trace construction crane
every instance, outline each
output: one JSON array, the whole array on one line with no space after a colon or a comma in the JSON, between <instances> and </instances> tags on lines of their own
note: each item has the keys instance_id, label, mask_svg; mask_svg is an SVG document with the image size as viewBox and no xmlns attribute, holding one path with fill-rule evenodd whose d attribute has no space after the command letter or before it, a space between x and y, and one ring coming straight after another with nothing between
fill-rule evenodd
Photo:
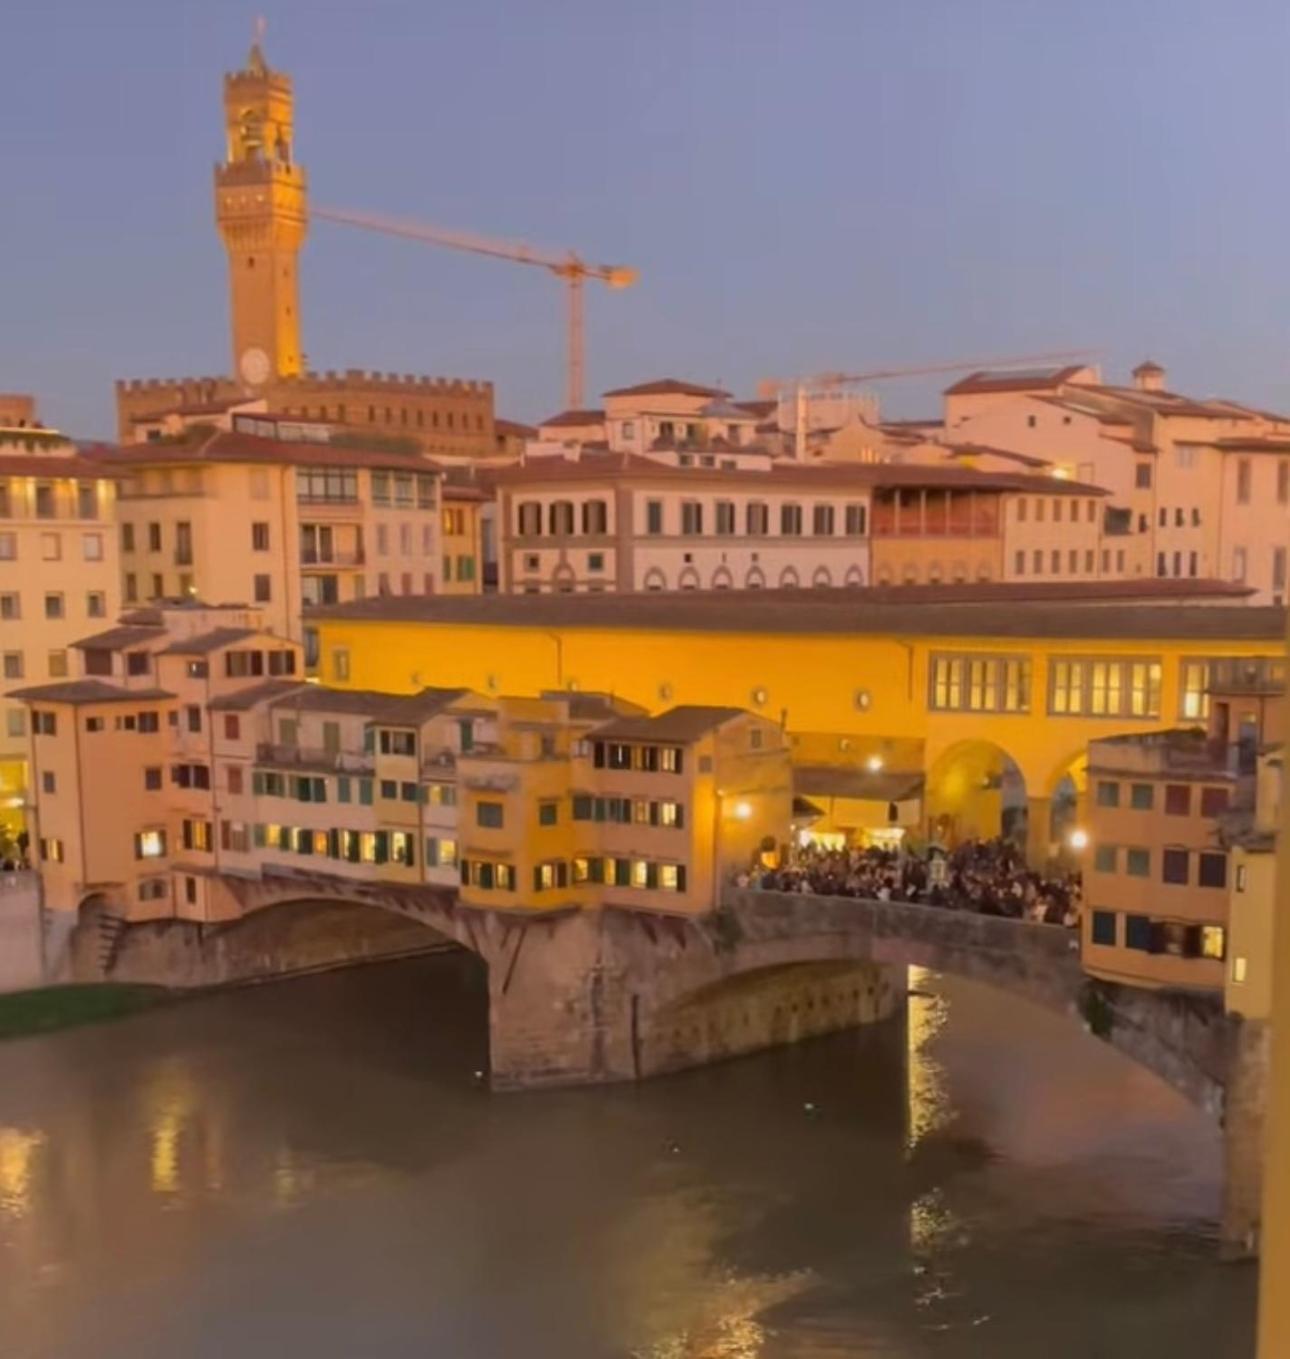
<instances>
[{"instance_id":1,"label":"construction crane","mask_svg":"<svg viewBox=\"0 0 1290 1359\"><path fill-rule=\"evenodd\" d=\"M795 457L800 461L806 457L806 401L808 391L851 386L866 382L900 379L981 369L997 371L1040 364L1093 358L1100 352L1093 349L1072 349L984 359L962 360L875 370L859 373L828 372L786 380L771 380L764 387L781 395L787 391L795 392Z\"/></svg>"},{"instance_id":2,"label":"construction crane","mask_svg":"<svg viewBox=\"0 0 1290 1359\"><path fill-rule=\"evenodd\" d=\"M347 211L313 208L311 216L331 222L546 269L565 283L567 302L567 356L566 407L579 410L583 404L585 383L584 284L587 279L597 280L616 290L635 285L639 272L631 267L588 263L572 250L562 254L538 249L521 242L510 242L418 223Z\"/></svg>"}]
</instances>

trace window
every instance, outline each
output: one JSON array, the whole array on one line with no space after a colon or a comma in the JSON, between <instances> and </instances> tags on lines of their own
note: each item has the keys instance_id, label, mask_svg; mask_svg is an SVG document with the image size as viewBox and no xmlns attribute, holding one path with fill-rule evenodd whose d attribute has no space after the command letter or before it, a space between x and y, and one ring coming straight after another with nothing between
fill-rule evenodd
<instances>
[{"instance_id":1,"label":"window","mask_svg":"<svg viewBox=\"0 0 1290 1359\"><path fill-rule=\"evenodd\" d=\"M47 711L39 711L33 714L32 720L33 732L38 735L57 736L57 717L55 713Z\"/></svg>"},{"instance_id":2,"label":"window","mask_svg":"<svg viewBox=\"0 0 1290 1359\"><path fill-rule=\"evenodd\" d=\"M243 769L237 765L228 765L227 770L227 789L230 795L240 795L243 791Z\"/></svg>"},{"instance_id":3,"label":"window","mask_svg":"<svg viewBox=\"0 0 1290 1359\"><path fill-rule=\"evenodd\" d=\"M767 506L760 502L750 502L746 505L745 514L745 531L748 536L765 536L769 529L769 511Z\"/></svg>"},{"instance_id":4,"label":"window","mask_svg":"<svg viewBox=\"0 0 1290 1359\"><path fill-rule=\"evenodd\" d=\"M138 597L138 591L137 578L134 573L127 573L124 577L124 597L126 602L135 602Z\"/></svg>"},{"instance_id":5,"label":"window","mask_svg":"<svg viewBox=\"0 0 1290 1359\"><path fill-rule=\"evenodd\" d=\"M681 503L681 532L685 535L700 535L703 531L703 506L698 502L686 501Z\"/></svg>"},{"instance_id":6,"label":"window","mask_svg":"<svg viewBox=\"0 0 1290 1359\"><path fill-rule=\"evenodd\" d=\"M44 595L44 616L51 621L61 619L65 617L64 598L62 592L49 592Z\"/></svg>"},{"instance_id":7,"label":"window","mask_svg":"<svg viewBox=\"0 0 1290 1359\"><path fill-rule=\"evenodd\" d=\"M1217 818L1227 811L1229 804L1229 790L1225 787L1202 787L1200 801L1200 816L1208 818Z\"/></svg>"},{"instance_id":8,"label":"window","mask_svg":"<svg viewBox=\"0 0 1290 1359\"><path fill-rule=\"evenodd\" d=\"M1172 885L1186 885L1189 880L1189 850L1176 848L1165 848L1162 854L1162 882Z\"/></svg>"},{"instance_id":9,"label":"window","mask_svg":"<svg viewBox=\"0 0 1290 1359\"><path fill-rule=\"evenodd\" d=\"M382 729L379 734L379 750L384 755L407 756L416 756L416 738L414 733L410 731L392 730Z\"/></svg>"},{"instance_id":10,"label":"window","mask_svg":"<svg viewBox=\"0 0 1290 1359\"><path fill-rule=\"evenodd\" d=\"M1096 783L1096 804L1101 807L1118 808L1120 804L1120 784L1115 781L1102 780Z\"/></svg>"},{"instance_id":11,"label":"window","mask_svg":"<svg viewBox=\"0 0 1290 1359\"><path fill-rule=\"evenodd\" d=\"M1226 956L1226 932L1222 926L1204 925L1200 927L1200 942L1199 952L1201 957L1222 961ZM1244 979L1243 973L1240 980Z\"/></svg>"},{"instance_id":12,"label":"window","mask_svg":"<svg viewBox=\"0 0 1290 1359\"><path fill-rule=\"evenodd\" d=\"M352 503L358 501L358 482L357 473L354 469L338 468L307 468L297 468L296 478L297 500L304 502L339 502Z\"/></svg>"},{"instance_id":13,"label":"window","mask_svg":"<svg viewBox=\"0 0 1290 1359\"><path fill-rule=\"evenodd\" d=\"M150 654L145 651L137 650L125 653L126 669L128 675L133 677L146 676L151 672L151 661Z\"/></svg>"},{"instance_id":14,"label":"window","mask_svg":"<svg viewBox=\"0 0 1290 1359\"><path fill-rule=\"evenodd\" d=\"M39 843L40 849L40 856L42 860L53 862L62 862L64 858L64 848L62 840L58 838L42 838Z\"/></svg>"},{"instance_id":15,"label":"window","mask_svg":"<svg viewBox=\"0 0 1290 1359\"><path fill-rule=\"evenodd\" d=\"M1208 718L1209 710L1208 686L1209 666L1207 661L1198 659L1185 659L1180 665L1180 718L1203 721Z\"/></svg>"},{"instance_id":16,"label":"window","mask_svg":"<svg viewBox=\"0 0 1290 1359\"><path fill-rule=\"evenodd\" d=\"M574 530L574 508L572 503L567 501L556 501L549 506L548 515L549 528L552 535L565 536L573 534Z\"/></svg>"},{"instance_id":17,"label":"window","mask_svg":"<svg viewBox=\"0 0 1290 1359\"><path fill-rule=\"evenodd\" d=\"M1125 922L1125 947L1143 951L1152 951L1152 935L1151 922L1148 917L1140 915L1127 915Z\"/></svg>"},{"instance_id":18,"label":"window","mask_svg":"<svg viewBox=\"0 0 1290 1359\"><path fill-rule=\"evenodd\" d=\"M1165 788L1164 801L1164 811L1166 815L1181 816L1189 816L1191 811L1191 786L1184 784L1167 784Z\"/></svg>"},{"instance_id":19,"label":"window","mask_svg":"<svg viewBox=\"0 0 1290 1359\"><path fill-rule=\"evenodd\" d=\"M257 521L251 523L251 545L253 551L270 551L270 526L268 522Z\"/></svg>"},{"instance_id":20,"label":"window","mask_svg":"<svg viewBox=\"0 0 1290 1359\"><path fill-rule=\"evenodd\" d=\"M0 560L15 560L17 555L16 548L16 535L12 532L0 532Z\"/></svg>"},{"instance_id":21,"label":"window","mask_svg":"<svg viewBox=\"0 0 1290 1359\"><path fill-rule=\"evenodd\" d=\"M1287 580L1287 549L1283 546L1278 546L1273 549L1272 572L1272 579L1271 583L1273 591L1284 591Z\"/></svg>"},{"instance_id":22,"label":"window","mask_svg":"<svg viewBox=\"0 0 1290 1359\"><path fill-rule=\"evenodd\" d=\"M1198 873L1198 885L1204 887L1225 889L1227 885L1227 854L1215 852L1201 852L1199 856Z\"/></svg>"},{"instance_id":23,"label":"window","mask_svg":"<svg viewBox=\"0 0 1290 1359\"><path fill-rule=\"evenodd\" d=\"M104 593L100 591L89 591L86 597L86 613L89 618L102 618L106 616L106 601Z\"/></svg>"},{"instance_id":24,"label":"window","mask_svg":"<svg viewBox=\"0 0 1290 1359\"><path fill-rule=\"evenodd\" d=\"M1030 661L1028 657L991 656L971 653L935 653L931 659L931 708L942 711L1027 712L1030 707Z\"/></svg>"},{"instance_id":25,"label":"window","mask_svg":"<svg viewBox=\"0 0 1290 1359\"><path fill-rule=\"evenodd\" d=\"M253 597L255 602L260 603L269 602L271 598L271 578L269 574L260 573L253 576Z\"/></svg>"},{"instance_id":26,"label":"window","mask_svg":"<svg viewBox=\"0 0 1290 1359\"><path fill-rule=\"evenodd\" d=\"M1113 873L1117 871L1118 859L1118 846L1099 844L1095 847L1094 858L1094 866L1098 872Z\"/></svg>"},{"instance_id":27,"label":"window","mask_svg":"<svg viewBox=\"0 0 1290 1359\"><path fill-rule=\"evenodd\" d=\"M0 660L0 668L4 679L22 679L24 675L24 664L23 653L19 651L4 652Z\"/></svg>"},{"instance_id":28,"label":"window","mask_svg":"<svg viewBox=\"0 0 1290 1359\"><path fill-rule=\"evenodd\" d=\"M42 782L42 792L48 794L52 794L56 793L56 776L54 772L50 771L43 771L41 776Z\"/></svg>"},{"instance_id":29,"label":"window","mask_svg":"<svg viewBox=\"0 0 1290 1359\"><path fill-rule=\"evenodd\" d=\"M582 532L586 535L604 535L607 531L607 503L603 500L598 499L584 502L581 509Z\"/></svg>"},{"instance_id":30,"label":"window","mask_svg":"<svg viewBox=\"0 0 1290 1359\"><path fill-rule=\"evenodd\" d=\"M1237 461L1236 468L1236 500L1237 504L1245 505L1251 502L1252 464L1249 458L1242 458Z\"/></svg>"},{"instance_id":31,"label":"window","mask_svg":"<svg viewBox=\"0 0 1290 1359\"><path fill-rule=\"evenodd\" d=\"M1161 674L1161 665L1157 659L1105 660L1060 657L1053 657L1049 670L1049 713L1055 715L1078 715L1128 717L1159 717Z\"/></svg>"},{"instance_id":32,"label":"window","mask_svg":"<svg viewBox=\"0 0 1290 1359\"><path fill-rule=\"evenodd\" d=\"M1147 783L1132 783L1130 787L1130 806L1136 810L1151 810L1154 804L1154 785Z\"/></svg>"},{"instance_id":33,"label":"window","mask_svg":"<svg viewBox=\"0 0 1290 1359\"><path fill-rule=\"evenodd\" d=\"M656 500L648 500L646 504L646 533L655 536L663 534L663 502Z\"/></svg>"},{"instance_id":34,"label":"window","mask_svg":"<svg viewBox=\"0 0 1290 1359\"><path fill-rule=\"evenodd\" d=\"M1232 578L1237 583L1245 583L1248 567L1248 558L1247 549L1241 545L1233 549L1232 562Z\"/></svg>"},{"instance_id":35,"label":"window","mask_svg":"<svg viewBox=\"0 0 1290 1359\"><path fill-rule=\"evenodd\" d=\"M202 719L201 708L196 705L188 705L185 709L187 731L191 733L200 733L202 729Z\"/></svg>"},{"instance_id":36,"label":"window","mask_svg":"<svg viewBox=\"0 0 1290 1359\"><path fill-rule=\"evenodd\" d=\"M780 506L780 533L784 536L800 536L802 532L803 518L801 505L793 503L785 503Z\"/></svg>"},{"instance_id":37,"label":"window","mask_svg":"<svg viewBox=\"0 0 1290 1359\"><path fill-rule=\"evenodd\" d=\"M226 740L240 740L240 717L235 714L226 714L223 719L223 733Z\"/></svg>"},{"instance_id":38,"label":"window","mask_svg":"<svg viewBox=\"0 0 1290 1359\"><path fill-rule=\"evenodd\" d=\"M1149 489L1152 484L1152 465L1148 462L1138 462L1135 466L1135 487L1139 489Z\"/></svg>"},{"instance_id":39,"label":"window","mask_svg":"<svg viewBox=\"0 0 1290 1359\"><path fill-rule=\"evenodd\" d=\"M1026 554L1024 550L1016 550L1014 560L1014 574L1019 575L1024 575L1025 571Z\"/></svg>"},{"instance_id":40,"label":"window","mask_svg":"<svg viewBox=\"0 0 1290 1359\"><path fill-rule=\"evenodd\" d=\"M347 648L336 647L331 650L330 657L332 678L338 682L348 682L350 678L350 654Z\"/></svg>"},{"instance_id":41,"label":"window","mask_svg":"<svg viewBox=\"0 0 1290 1359\"><path fill-rule=\"evenodd\" d=\"M159 573L154 573L151 578L152 584L152 590L151 597L155 599L164 598L165 592L163 575Z\"/></svg>"},{"instance_id":42,"label":"window","mask_svg":"<svg viewBox=\"0 0 1290 1359\"><path fill-rule=\"evenodd\" d=\"M160 552L162 549L162 535L160 523L152 522L147 525L148 547L149 552Z\"/></svg>"},{"instance_id":43,"label":"window","mask_svg":"<svg viewBox=\"0 0 1290 1359\"><path fill-rule=\"evenodd\" d=\"M205 820L189 819L184 819L181 824L182 843L185 850L193 850L203 852L209 852L211 848L211 823Z\"/></svg>"},{"instance_id":44,"label":"window","mask_svg":"<svg viewBox=\"0 0 1290 1359\"><path fill-rule=\"evenodd\" d=\"M47 667L48 675L51 679L66 678L69 672L67 651L59 649L49 650L47 661Z\"/></svg>"},{"instance_id":45,"label":"window","mask_svg":"<svg viewBox=\"0 0 1290 1359\"><path fill-rule=\"evenodd\" d=\"M144 785L146 791L161 791L163 784L162 767L145 767L144 772Z\"/></svg>"},{"instance_id":46,"label":"window","mask_svg":"<svg viewBox=\"0 0 1290 1359\"><path fill-rule=\"evenodd\" d=\"M479 801L476 805L476 824L481 827L492 828L502 828L504 823L504 807L502 803L487 801Z\"/></svg>"},{"instance_id":47,"label":"window","mask_svg":"<svg viewBox=\"0 0 1290 1359\"><path fill-rule=\"evenodd\" d=\"M164 829L152 829L136 833L134 837L134 852L136 859L164 857L166 851L166 834Z\"/></svg>"},{"instance_id":48,"label":"window","mask_svg":"<svg viewBox=\"0 0 1290 1359\"><path fill-rule=\"evenodd\" d=\"M11 707L6 710L6 736L13 738L21 738L26 736L27 730L25 709L16 707ZM92 730L88 723L96 720L101 723L101 719L87 719L87 730Z\"/></svg>"},{"instance_id":49,"label":"window","mask_svg":"<svg viewBox=\"0 0 1290 1359\"><path fill-rule=\"evenodd\" d=\"M1 592L0 597L0 620L11 621L19 619L21 615L20 604L20 595L15 592Z\"/></svg>"},{"instance_id":50,"label":"window","mask_svg":"<svg viewBox=\"0 0 1290 1359\"><path fill-rule=\"evenodd\" d=\"M97 562L103 560L104 554L103 536L99 533L87 533L82 535L83 560Z\"/></svg>"},{"instance_id":51,"label":"window","mask_svg":"<svg viewBox=\"0 0 1290 1359\"><path fill-rule=\"evenodd\" d=\"M545 800L538 803L538 821L540 825L549 826L557 824L558 816L558 803L553 800Z\"/></svg>"},{"instance_id":52,"label":"window","mask_svg":"<svg viewBox=\"0 0 1290 1359\"><path fill-rule=\"evenodd\" d=\"M1117 917L1115 913L1107 911L1093 911L1092 916L1091 936L1093 944L1109 946L1115 946L1117 942Z\"/></svg>"},{"instance_id":53,"label":"window","mask_svg":"<svg viewBox=\"0 0 1290 1359\"><path fill-rule=\"evenodd\" d=\"M867 506L862 503L846 504L844 515L844 521L845 533L849 536L865 536L867 524Z\"/></svg>"}]
</instances>

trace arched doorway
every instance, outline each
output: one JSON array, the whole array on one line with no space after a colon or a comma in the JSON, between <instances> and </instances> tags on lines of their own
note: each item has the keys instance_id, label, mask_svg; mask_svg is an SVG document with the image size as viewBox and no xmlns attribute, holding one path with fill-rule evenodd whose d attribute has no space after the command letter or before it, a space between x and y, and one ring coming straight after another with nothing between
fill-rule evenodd
<instances>
[{"instance_id":1,"label":"arched doorway","mask_svg":"<svg viewBox=\"0 0 1290 1359\"><path fill-rule=\"evenodd\" d=\"M949 846L967 839L1004 837L1026 844L1027 784L1019 765L1005 750L989 741L975 740L955 743L942 752L932 763L927 773L924 800L925 828L929 837Z\"/></svg>"}]
</instances>

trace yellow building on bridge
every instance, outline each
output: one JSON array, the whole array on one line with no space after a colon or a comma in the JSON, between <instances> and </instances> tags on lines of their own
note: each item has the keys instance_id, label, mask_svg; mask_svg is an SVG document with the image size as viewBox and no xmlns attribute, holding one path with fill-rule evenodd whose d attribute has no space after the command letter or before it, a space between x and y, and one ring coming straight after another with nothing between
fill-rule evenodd
<instances>
[{"instance_id":1,"label":"yellow building on bridge","mask_svg":"<svg viewBox=\"0 0 1290 1359\"><path fill-rule=\"evenodd\" d=\"M407 692L428 684L459 684L487 694L535 694L555 688L608 691L654 711L681 702L743 707L783 723L792 738L795 765L874 775L874 788L911 774L924 776L921 818L926 826L949 835L998 833L1005 795L1027 803L1032 845L1049 838L1051 802L1068 779L1067 794L1081 795L1088 742L1095 737L1204 723L1208 666L1218 658L1281 655L1285 610L1248 606L1223 586L1190 598L1175 587L1191 582L1105 583L1085 593L1059 587L967 587L959 591L788 592L445 598L384 597L317 611L309 621L318 633L320 677L329 684ZM847 789L858 802L866 799L853 777Z\"/></svg>"}]
</instances>

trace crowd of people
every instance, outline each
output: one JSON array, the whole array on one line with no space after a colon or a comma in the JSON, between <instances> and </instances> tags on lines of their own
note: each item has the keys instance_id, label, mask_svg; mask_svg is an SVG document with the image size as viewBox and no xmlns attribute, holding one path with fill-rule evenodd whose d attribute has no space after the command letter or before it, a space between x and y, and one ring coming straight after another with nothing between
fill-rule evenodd
<instances>
[{"instance_id":1,"label":"crowd of people","mask_svg":"<svg viewBox=\"0 0 1290 1359\"><path fill-rule=\"evenodd\" d=\"M789 862L775 868L756 867L738 878L738 885L768 890L910 902L1076 928L1080 920L1081 889L1079 872L1056 869L1040 872L1027 867L1023 853L1011 840L999 839L970 839L949 850L933 845L919 852L872 847L830 850L810 844L795 851Z\"/></svg>"}]
</instances>

